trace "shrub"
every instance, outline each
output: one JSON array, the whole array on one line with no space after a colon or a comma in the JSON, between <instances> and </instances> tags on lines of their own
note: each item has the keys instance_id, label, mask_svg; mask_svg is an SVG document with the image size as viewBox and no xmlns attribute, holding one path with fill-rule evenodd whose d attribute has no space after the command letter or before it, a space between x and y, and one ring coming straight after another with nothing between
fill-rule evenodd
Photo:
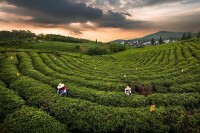
<instances>
[{"instance_id":1,"label":"shrub","mask_svg":"<svg viewBox=\"0 0 200 133\"><path fill-rule=\"evenodd\" d=\"M115 44L111 44L109 47L110 52L113 53L124 51L126 50L126 46L125 45Z\"/></svg>"},{"instance_id":2,"label":"shrub","mask_svg":"<svg viewBox=\"0 0 200 133\"><path fill-rule=\"evenodd\" d=\"M40 110L33 108L28 107L24 107L12 114L8 115L4 121L5 129L6 132L9 133L26 133L24 132L31 133L40 133L38 132L47 133L66 133L67 131L64 125L60 123L52 117L44 112Z\"/></svg>"},{"instance_id":3,"label":"shrub","mask_svg":"<svg viewBox=\"0 0 200 133\"><path fill-rule=\"evenodd\" d=\"M5 83L0 80L0 87L5 87L6 86Z\"/></svg>"},{"instance_id":4,"label":"shrub","mask_svg":"<svg viewBox=\"0 0 200 133\"><path fill-rule=\"evenodd\" d=\"M185 132L186 133L186 132L191 133L199 133L200 131L200 125L199 127L200 123L200 113L195 113L197 114L189 115L188 115L185 117L181 126L182 128L181 127L181 132Z\"/></svg>"},{"instance_id":5,"label":"shrub","mask_svg":"<svg viewBox=\"0 0 200 133\"><path fill-rule=\"evenodd\" d=\"M81 46L80 45L76 45L75 48L76 50L80 50L81 48Z\"/></svg>"},{"instance_id":6,"label":"shrub","mask_svg":"<svg viewBox=\"0 0 200 133\"><path fill-rule=\"evenodd\" d=\"M17 109L21 107L25 104L24 100L15 94L14 91L10 90L11 89L5 88L0 86L0 93L1 91L0 96L0 121L4 119L8 114L12 113Z\"/></svg>"},{"instance_id":7,"label":"shrub","mask_svg":"<svg viewBox=\"0 0 200 133\"><path fill-rule=\"evenodd\" d=\"M29 100L28 104L33 103L30 105L42 107L44 110L48 112L57 119L62 122L69 126L70 130L74 132L135 132L168 132L170 128L174 128L179 131L180 123L184 117L184 109L177 107L157 108L155 112L151 113L149 110L149 107L137 108L115 108L108 106L103 106L82 100L75 99L62 97L58 97L55 95L53 95L51 91L49 91L50 87L34 80L26 77L22 77L16 81L10 86L24 96L27 96L28 102ZM173 116L175 117L174 122L175 123L169 124L169 117ZM42 89L44 93L40 94ZM28 82L32 84L24 84ZM27 89L21 89L25 87ZM182 114L180 117L180 113Z\"/></svg>"},{"instance_id":8,"label":"shrub","mask_svg":"<svg viewBox=\"0 0 200 133\"><path fill-rule=\"evenodd\" d=\"M87 53L90 55L102 55L107 53L106 49L104 49L97 47L91 47L93 48L89 48Z\"/></svg>"}]
</instances>

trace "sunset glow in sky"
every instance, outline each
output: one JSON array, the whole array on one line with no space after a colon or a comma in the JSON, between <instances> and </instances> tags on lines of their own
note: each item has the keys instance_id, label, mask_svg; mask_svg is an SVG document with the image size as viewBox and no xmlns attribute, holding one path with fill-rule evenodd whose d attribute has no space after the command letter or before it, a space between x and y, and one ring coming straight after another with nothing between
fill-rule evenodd
<instances>
[{"instance_id":1,"label":"sunset glow in sky","mask_svg":"<svg viewBox=\"0 0 200 133\"><path fill-rule=\"evenodd\" d=\"M43 33L46 34L58 34L93 40L97 40L105 42L117 39L131 39L144 36L145 35L159 31L195 32L200 31L200 0L0 0L0 30L29 30L37 34Z\"/></svg>"}]
</instances>

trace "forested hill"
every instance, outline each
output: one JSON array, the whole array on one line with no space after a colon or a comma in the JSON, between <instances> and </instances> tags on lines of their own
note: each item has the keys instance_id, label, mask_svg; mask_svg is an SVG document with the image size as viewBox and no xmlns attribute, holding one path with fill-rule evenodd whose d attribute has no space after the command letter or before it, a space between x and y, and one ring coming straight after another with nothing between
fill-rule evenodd
<instances>
[{"instance_id":1,"label":"forested hill","mask_svg":"<svg viewBox=\"0 0 200 133\"><path fill-rule=\"evenodd\" d=\"M10 31L0 31L0 44L9 45L17 44L26 43L26 41L30 41L29 42L36 40L40 40L53 41L65 42L74 43L83 43L96 42L94 41L93 41L85 39L76 38L68 36L57 35L53 34L46 34L48 35L41 34L37 35L28 30L14 30Z\"/></svg>"},{"instance_id":2,"label":"forested hill","mask_svg":"<svg viewBox=\"0 0 200 133\"><path fill-rule=\"evenodd\" d=\"M129 42L133 42L139 40L142 42L151 41L152 38L156 39L154 40L159 40L161 36L163 40L164 39L177 40L181 40L182 36L183 36L184 32L174 32L164 31L160 31L143 37L142 38L138 38L127 40L125 40L121 39L117 40L111 42L117 42L119 43L123 41ZM191 33L192 38L193 37L196 36L196 33ZM185 35L187 36L189 33L186 32Z\"/></svg>"}]
</instances>

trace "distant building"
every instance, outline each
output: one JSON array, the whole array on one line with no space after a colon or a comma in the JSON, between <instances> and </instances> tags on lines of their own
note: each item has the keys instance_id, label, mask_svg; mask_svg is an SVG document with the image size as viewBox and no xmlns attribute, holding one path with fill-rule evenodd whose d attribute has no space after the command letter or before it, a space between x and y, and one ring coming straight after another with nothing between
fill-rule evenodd
<instances>
[{"instance_id":1,"label":"distant building","mask_svg":"<svg viewBox=\"0 0 200 133\"><path fill-rule=\"evenodd\" d=\"M159 41L156 41L154 45L158 45L159 43Z\"/></svg>"},{"instance_id":2,"label":"distant building","mask_svg":"<svg viewBox=\"0 0 200 133\"><path fill-rule=\"evenodd\" d=\"M123 41L120 43L124 45L125 43L125 41Z\"/></svg>"},{"instance_id":3,"label":"distant building","mask_svg":"<svg viewBox=\"0 0 200 133\"><path fill-rule=\"evenodd\" d=\"M151 45L151 42L149 41L144 43L142 44L144 45Z\"/></svg>"},{"instance_id":4,"label":"distant building","mask_svg":"<svg viewBox=\"0 0 200 133\"><path fill-rule=\"evenodd\" d=\"M170 39L166 39L162 42L166 43L170 43Z\"/></svg>"}]
</instances>

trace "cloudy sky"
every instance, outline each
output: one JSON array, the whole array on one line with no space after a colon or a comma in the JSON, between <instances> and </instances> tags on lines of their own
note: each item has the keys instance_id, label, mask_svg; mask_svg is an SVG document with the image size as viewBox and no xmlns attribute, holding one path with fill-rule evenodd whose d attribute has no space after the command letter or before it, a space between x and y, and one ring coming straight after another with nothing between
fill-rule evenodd
<instances>
[{"instance_id":1,"label":"cloudy sky","mask_svg":"<svg viewBox=\"0 0 200 133\"><path fill-rule=\"evenodd\" d=\"M0 0L0 30L10 30L15 29L30 30L36 34L43 33L45 34L50 33L89 39L102 41L105 42L117 39L130 39L143 36L152 33L163 30L168 31L187 31L196 32L200 30L200 0Z\"/></svg>"}]
</instances>

